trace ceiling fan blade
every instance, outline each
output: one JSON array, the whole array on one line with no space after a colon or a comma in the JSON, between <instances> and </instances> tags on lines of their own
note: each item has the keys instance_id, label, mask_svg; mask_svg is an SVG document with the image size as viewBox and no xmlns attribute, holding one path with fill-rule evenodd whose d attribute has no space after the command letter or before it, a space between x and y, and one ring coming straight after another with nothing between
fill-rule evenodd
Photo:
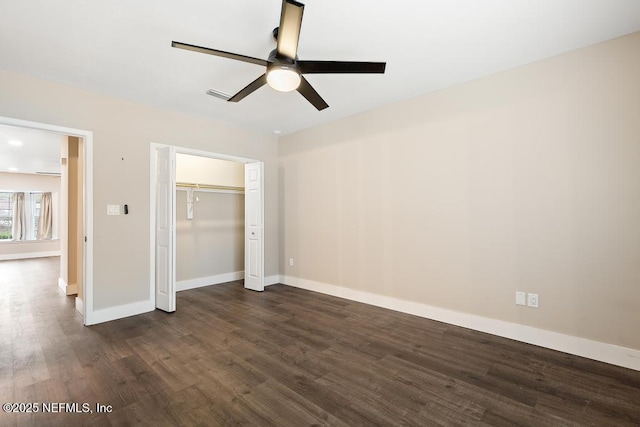
<instances>
[{"instance_id":1,"label":"ceiling fan blade","mask_svg":"<svg viewBox=\"0 0 640 427\"><path fill-rule=\"evenodd\" d=\"M217 56L241 61L255 64L260 65L266 66L270 63L266 60L218 50L193 45L174 41L172 41L172 47Z\"/></svg>"},{"instance_id":2,"label":"ceiling fan blade","mask_svg":"<svg viewBox=\"0 0 640 427\"><path fill-rule=\"evenodd\" d=\"M315 90L305 78L301 76L301 82L297 90L301 94L319 111L329 107L329 106Z\"/></svg>"},{"instance_id":3,"label":"ceiling fan blade","mask_svg":"<svg viewBox=\"0 0 640 427\"><path fill-rule=\"evenodd\" d=\"M385 62L356 62L334 61L297 61L297 66L302 74L317 74L321 73L325 74L340 73L377 73L381 74L385 72L386 64Z\"/></svg>"},{"instance_id":4,"label":"ceiling fan blade","mask_svg":"<svg viewBox=\"0 0 640 427\"><path fill-rule=\"evenodd\" d=\"M277 53L282 56L295 60L297 52L299 38L303 14L304 9L304 5L294 0L283 0L280 23L278 31L277 42Z\"/></svg>"},{"instance_id":5,"label":"ceiling fan blade","mask_svg":"<svg viewBox=\"0 0 640 427\"><path fill-rule=\"evenodd\" d=\"M261 87L267 83L266 73L259 77L237 93L227 100L230 102L237 102L241 100Z\"/></svg>"}]
</instances>

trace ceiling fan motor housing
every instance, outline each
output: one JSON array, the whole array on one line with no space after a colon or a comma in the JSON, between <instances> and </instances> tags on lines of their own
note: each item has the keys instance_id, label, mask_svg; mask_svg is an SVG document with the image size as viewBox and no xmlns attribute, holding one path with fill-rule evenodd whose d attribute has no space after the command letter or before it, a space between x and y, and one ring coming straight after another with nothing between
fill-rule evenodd
<instances>
[{"instance_id":1,"label":"ceiling fan motor housing","mask_svg":"<svg viewBox=\"0 0 640 427\"><path fill-rule=\"evenodd\" d=\"M301 73L296 64L295 60L279 54L277 53L277 49L274 49L269 56L266 74L267 81L272 88L283 92L287 92L297 89L301 80Z\"/></svg>"}]
</instances>

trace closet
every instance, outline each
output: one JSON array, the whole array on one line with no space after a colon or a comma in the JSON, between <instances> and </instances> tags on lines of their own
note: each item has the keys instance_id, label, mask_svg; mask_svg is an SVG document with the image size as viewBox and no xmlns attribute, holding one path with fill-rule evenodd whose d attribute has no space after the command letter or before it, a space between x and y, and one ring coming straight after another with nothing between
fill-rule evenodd
<instances>
[{"instance_id":1,"label":"closet","mask_svg":"<svg viewBox=\"0 0 640 427\"><path fill-rule=\"evenodd\" d=\"M245 180L244 164L228 161L176 153L176 291L244 279L244 190Z\"/></svg>"}]
</instances>

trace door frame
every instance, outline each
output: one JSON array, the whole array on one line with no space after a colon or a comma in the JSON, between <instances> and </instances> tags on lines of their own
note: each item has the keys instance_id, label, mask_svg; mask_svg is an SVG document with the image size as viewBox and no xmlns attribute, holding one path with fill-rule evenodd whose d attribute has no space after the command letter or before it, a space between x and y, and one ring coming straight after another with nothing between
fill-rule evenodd
<instances>
[{"instance_id":1,"label":"door frame","mask_svg":"<svg viewBox=\"0 0 640 427\"><path fill-rule=\"evenodd\" d=\"M150 142L150 168L149 172L150 184L149 188L150 192L149 206L150 210L150 253L150 265L149 272L150 276L149 291L149 296L155 308L156 304L156 258L155 254L156 248L156 208L155 204L156 178L155 151L159 148L163 148L172 147L174 154L183 154L195 156L229 161L246 164L258 162L264 164L261 160L212 152L173 145ZM264 284L264 226L262 232L262 275ZM176 247L174 238L171 253L171 261L175 266L176 256ZM174 205L171 221L173 225L175 234L176 213ZM264 224L264 197L263 195L260 207ZM264 196L264 177L261 178L261 192ZM172 285L174 296L176 292L175 279L175 274ZM172 167L175 177L175 161ZM247 239L245 226L245 231L244 242Z\"/></svg>"},{"instance_id":2,"label":"door frame","mask_svg":"<svg viewBox=\"0 0 640 427\"><path fill-rule=\"evenodd\" d=\"M7 117L0 116L0 124L44 131L67 136L73 136L81 138L84 144L83 157L83 177L84 183L83 206L83 224L85 240L83 247L83 298L81 302L76 296L76 308L83 316L83 325L90 325L94 323L93 276L93 132L89 131Z\"/></svg>"}]
</instances>

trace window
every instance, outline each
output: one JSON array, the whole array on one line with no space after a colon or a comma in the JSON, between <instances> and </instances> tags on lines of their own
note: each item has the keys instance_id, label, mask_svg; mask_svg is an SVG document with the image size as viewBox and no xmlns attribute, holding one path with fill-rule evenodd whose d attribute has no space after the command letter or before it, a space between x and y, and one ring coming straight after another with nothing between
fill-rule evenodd
<instances>
[{"instance_id":1,"label":"window","mask_svg":"<svg viewBox=\"0 0 640 427\"><path fill-rule=\"evenodd\" d=\"M12 201L13 192L0 192L0 240L8 240L12 239L13 210Z\"/></svg>"},{"instance_id":2,"label":"window","mask_svg":"<svg viewBox=\"0 0 640 427\"><path fill-rule=\"evenodd\" d=\"M42 193L30 193L30 204L31 210L30 214L31 222L31 228L30 232L29 239L37 239L38 233L38 226L41 207Z\"/></svg>"},{"instance_id":3,"label":"window","mask_svg":"<svg viewBox=\"0 0 640 427\"><path fill-rule=\"evenodd\" d=\"M24 208L26 220L26 232L22 240L38 240L38 231L43 201L43 193L35 191L24 191ZM14 219L13 215L14 203L14 191L0 191L0 242L5 241L9 241L14 239L13 232ZM57 207L57 193L52 193L54 198L50 197L47 199L53 202L53 206L49 206L49 212L53 213L48 229L47 235L39 238L47 240L52 239L57 239L57 216L56 211Z\"/></svg>"}]
</instances>

